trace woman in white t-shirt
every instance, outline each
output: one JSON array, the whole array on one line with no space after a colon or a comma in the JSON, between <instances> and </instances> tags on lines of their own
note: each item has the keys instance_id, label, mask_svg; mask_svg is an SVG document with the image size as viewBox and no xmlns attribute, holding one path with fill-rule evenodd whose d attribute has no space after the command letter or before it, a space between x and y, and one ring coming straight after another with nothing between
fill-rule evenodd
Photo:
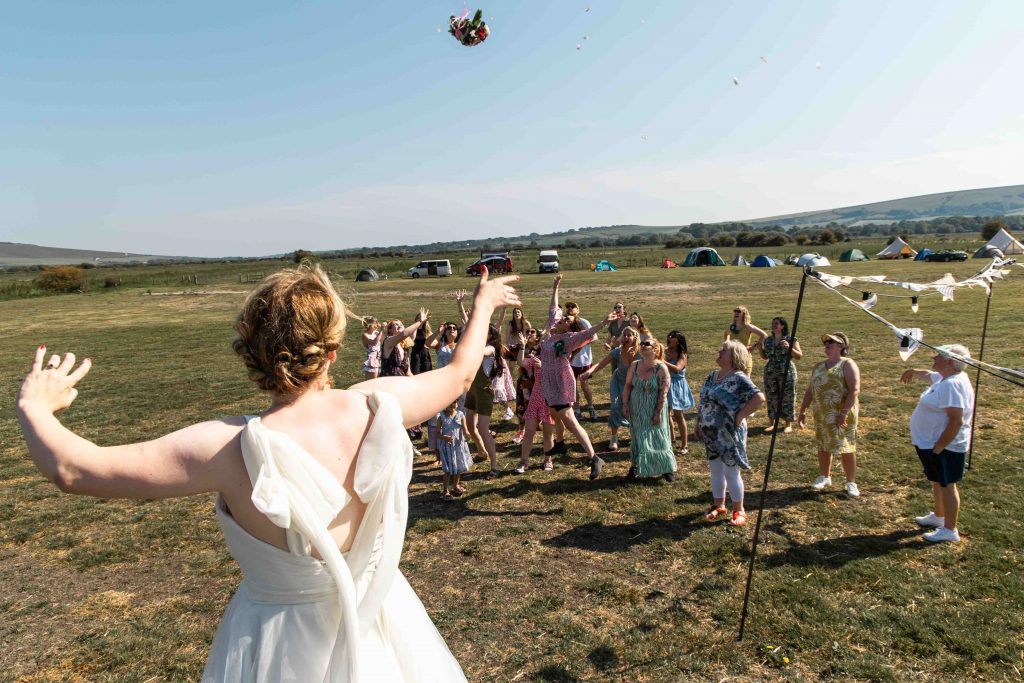
<instances>
[{"instance_id":1,"label":"woman in white t-shirt","mask_svg":"<svg viewBox=\"0 0 1024 683\"><path fill-rule=\"evenodd\" d=\"M908 369L901 375L901 382L908 384L916 378L931 384L921 396L910 418L911 437L927 477L932 483L934 499L934 511L915 520L921 526L935 528L923 536L925 540L936 543L945 541L956 542L960 540L957 524L960 502L957 483L962 479L967 451L970 445L974 397L973 388L964 370L966 364L962 359L971 357L968 348L959 344L939 346L934 357L932 370Z\"/></svg>"}]
</instances>

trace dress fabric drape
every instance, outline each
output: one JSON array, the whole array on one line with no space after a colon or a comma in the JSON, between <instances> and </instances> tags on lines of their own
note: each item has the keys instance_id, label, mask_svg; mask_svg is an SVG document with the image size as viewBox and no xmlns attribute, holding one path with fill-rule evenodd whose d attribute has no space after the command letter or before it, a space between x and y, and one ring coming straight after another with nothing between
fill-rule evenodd
<instances>
[{"instance_id":1,"label":"dress fabric drape","mask_svg":"<svg viewBox=\"0 0 1024 683\"><path fill-rule=\"evenodd\" d=\"M466 681L460 667L398 567L408 516L407 488L411 478L412 452L396 399L376 391L367 396L374 418L357 455L354 490L367 509L349 551L342 556L327 526L351 498L344 488L322 465L286 434L266 428L258 418L249 419L241 437L243 457L253 486L252 500L256 508L287 532L288 551L254 538L234 521L221 499L216 511L229 548L245 576L221 620L208 657L202 681L291 681L336 683ZM323 560L310 555L314 547Z\"/></svg>"}]
</instances>

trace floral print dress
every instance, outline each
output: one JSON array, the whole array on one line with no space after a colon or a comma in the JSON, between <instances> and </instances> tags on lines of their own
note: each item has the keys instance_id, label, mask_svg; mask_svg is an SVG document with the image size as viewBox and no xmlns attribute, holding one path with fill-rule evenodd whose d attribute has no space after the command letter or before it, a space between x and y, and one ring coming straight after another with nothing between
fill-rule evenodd
<instances>
[{"instance_id":1,"label":"floral print dress","mask_svg":"<svg viewBox=\"0 0 1024 683\"><path fill-rule=\"evenodd\" d=\"M697 417L702 439L705 446L708 460L720 458L726 466L738 466L743 469L750 469L746 448L747 426L745 419L737 427L734 420L740 409L760 391L746 374L736 371L719 380L715 369L706 379L700 391Z\"/></svg>"},{"instance_id":2,"label":"floral print dress","mask_svg":"<svg viewBox=\"0 0 1024 683\"><path fill-rule=\"evenodd\" d=\"M787 371L786 357L788 350L782 347L780 342L775 339L774 335L769 335L764 341L763 348L767 359L764 371L764 384L767 401L768 418L774 421L780 396L782 400L781 419L790 422L794 420L796 396L796 384L797 374L795 364L790 360ZM791 336L785 340L793 344Z\"/></svg>"},{"instance_id":3,"label":"floral print dress","mask_svg":"<svg viewBox=\"0 0 1024 683\"><path fill-rule=\"evenodd\" d=\"M844 374L844 367L850 360L844 357L830 369L827 365L827 361L822 361L815 366L811 374L810 385L812 392L812 412L815 424L815 433L818 450L831 453L856 453L856 433L859 409L859 400L855 400L847 419L847 427L839 427L836 423L837 415L849 391Z\"/></svg>"}]
</instances>

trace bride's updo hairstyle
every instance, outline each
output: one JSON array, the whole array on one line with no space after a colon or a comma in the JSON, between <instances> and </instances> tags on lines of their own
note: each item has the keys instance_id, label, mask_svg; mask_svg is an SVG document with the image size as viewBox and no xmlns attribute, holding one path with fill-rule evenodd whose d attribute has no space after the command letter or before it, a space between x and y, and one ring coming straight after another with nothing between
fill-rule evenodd
<instances>
[{"instance_id":1,"label":"bride's updo hairstyle","mask_svg":"<svg viewBox=\"0 0 1024 683\"><path fill-rule=\"evenodd\" d=\"M232 346L234 351L241 356L251 379L263 390L285 397L296 397L323 373L328 363L327 354L340 348L346 327L346 307L334 289L327 274L317 265L302 265L296 268L279 271L267 277L246 299L234 325L238 335Z\"/></svg>"}]
</instances>

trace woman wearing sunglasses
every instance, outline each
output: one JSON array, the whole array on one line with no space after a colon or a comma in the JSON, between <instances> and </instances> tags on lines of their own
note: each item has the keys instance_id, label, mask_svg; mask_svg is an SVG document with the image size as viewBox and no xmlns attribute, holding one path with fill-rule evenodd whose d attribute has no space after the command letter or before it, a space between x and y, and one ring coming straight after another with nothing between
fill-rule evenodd
<instances>
[{"instance_id":1,"label":"woman wearing sunglasses","mask_svg":"<svg viewBox=\"0 0 1024 683\"><path fill-rule=\"evenodd\" d=\"M630 420L631 440L631 466L626 478L663 476L669 482L674 481L677 467L671 441L667 399L671 381L667 365L661 360L662 350L660 343L652 339L639 342L640 358L630 365L623 391L623 409Z\"/></svg>"},{"instance_id":2,"label":"woman wearing sunglasses","mask_svg":"<svg viewBox=\"0 0 1024 683\"><path fill-rule=\"evenodd\" d=\"M839 453L846 481L845 490L850 498L860 497L859 488L855 482L856 466L856 433L858 418L858 398L860 387L860 377L858 365L847 356L849 349L849 339L843 332L835 332L821 337L826 358L812 369L810 382L805 392L798 419L800 428L805 427L807 407L812 407L820 475L810 487L818 492L832 486L831 471L834 453Z\"/></svg>"}]
</instances>

